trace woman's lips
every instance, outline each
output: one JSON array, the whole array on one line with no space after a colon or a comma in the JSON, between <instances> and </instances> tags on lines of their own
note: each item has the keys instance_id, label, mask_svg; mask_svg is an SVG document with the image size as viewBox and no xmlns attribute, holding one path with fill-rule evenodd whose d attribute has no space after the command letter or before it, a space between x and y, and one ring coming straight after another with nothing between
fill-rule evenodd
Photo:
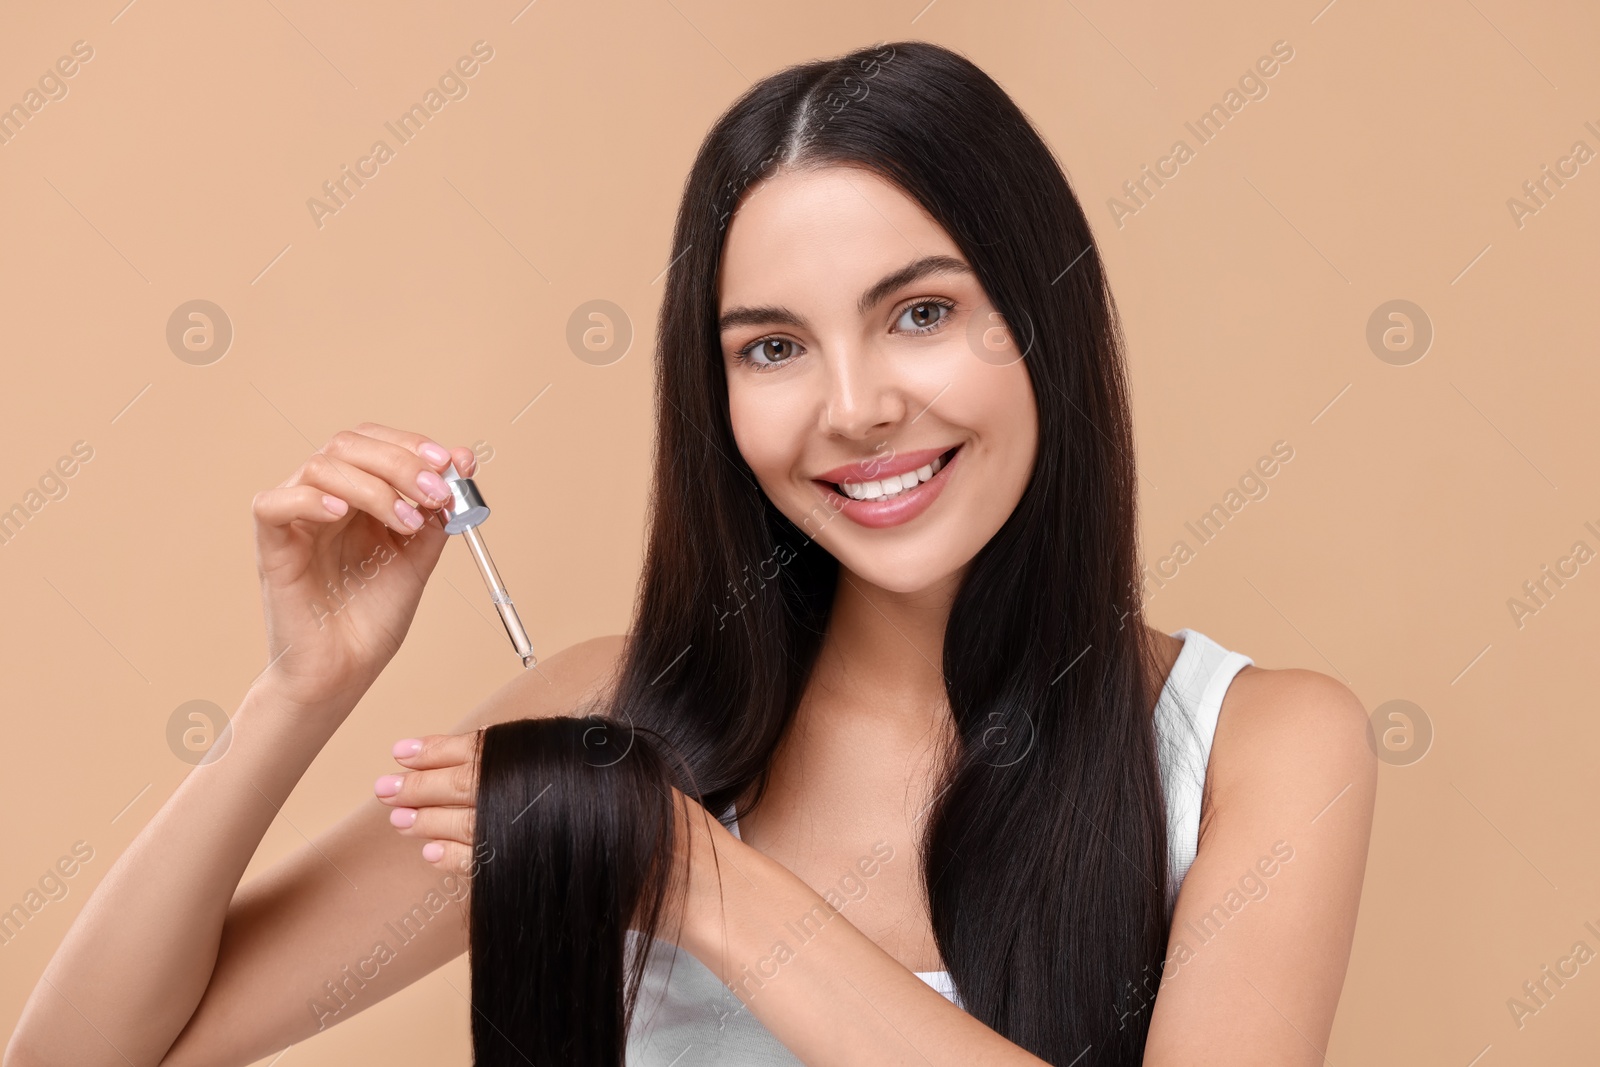
<instances>
[{"instance_id":1,"label":"woman's lips","mask_svg":"<svg viewBox=\"0 0 1600 1067\"><path fill-rule=\"evenodd\" d=\"M923 513L941 493L951 470L959 461L964 444L947 453L940 470L928 480L885 500L857 500L842 495L833 483L818 480L815 484L822 488L826 500L832 510L867 528L886 528L906 523Z\"/></svg>"}]
</instances>

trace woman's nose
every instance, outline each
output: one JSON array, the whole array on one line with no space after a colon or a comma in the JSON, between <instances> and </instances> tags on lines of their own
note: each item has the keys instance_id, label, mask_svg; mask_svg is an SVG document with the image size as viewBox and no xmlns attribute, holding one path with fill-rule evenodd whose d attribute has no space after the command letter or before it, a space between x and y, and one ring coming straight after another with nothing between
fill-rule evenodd
<instances>
[{"instance_id":1,"label":"woman's nose","mask_svg":"<svg viewBox=\"0 0 1600 1067\"><path fill-rule=\"evenodd\" d=\"M848 437L862 438L903 418L906 410L905 390L881 359L862 349L850 349L827 361L826 394L823 400L824 429L829 432Z\"/></svg>"}]
</instances>

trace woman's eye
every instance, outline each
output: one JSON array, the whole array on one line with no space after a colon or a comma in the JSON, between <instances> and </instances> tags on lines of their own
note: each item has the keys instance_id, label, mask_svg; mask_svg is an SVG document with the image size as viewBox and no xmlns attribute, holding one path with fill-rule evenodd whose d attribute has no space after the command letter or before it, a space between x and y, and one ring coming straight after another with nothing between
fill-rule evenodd
<instances>
[{"instance_id":1,"label":"woman's eye","mask_svg":"<svg viewBox=\"0 0 1600 1067\"><path fill-rule=\"evenodd\" d=\"M902 328L913 332L930 329L941 323L950 314L951 306L942 302L932 301L923 301L908 306L900 317L899 324Z\"/></svg>"},{"instance_id":2,"label":"woman's eye","mask_svg":"<svg viewBox=\"0 0 1600 1067\"><path fill-rule=\"evenodd\" d=\"M783 348L793 343L783 338L767 338L755 342L741 350L739 354L759 367L768 367L784 361L787 357Z\"/></svg>"}]
</instances>

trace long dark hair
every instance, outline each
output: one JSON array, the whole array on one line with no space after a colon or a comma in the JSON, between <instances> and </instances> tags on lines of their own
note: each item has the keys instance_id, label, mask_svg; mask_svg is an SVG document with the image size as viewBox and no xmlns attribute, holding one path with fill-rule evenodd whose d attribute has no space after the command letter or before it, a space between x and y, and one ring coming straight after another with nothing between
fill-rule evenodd
<instances>
[{"instance_id":1,"label":"long dark hair","mask_svg":"<svg viewBox=\"0 0 1600 1067\"><path fill-rule=\"evenodd\" d=\"M1120 329L1092 232L1060 166L1024 114L989 76L955 51L907 40L789 67L751 86L710 129L688 175L676 223L658 331L656 438L646 554L633 623L605 714L649 730L675 752L698 785L673 779L715 815L754 788L745 812L761 802L774 749L794 714L818 654L839 575L838 562L766 498L734 442L720 350L716 280L728 224L744 192L778 167L845 165L870 169L902 189L951 235L1021 347L1038 406L1039 448L1030 480L1014 512L976 555L956 594L945 633L942 669L957 736L941 757L919 849L935 941L966 1011L1049 1063L1136 1064L1140 1061L1171 917L1166 820L1153 719L1155 651L1147 640L1139 594L1134 451Z\"/></svg>"},{"instance_id":2,"label":"long dark hair","mask_svg":"<svg viewBox=\"0 0 1600 1067\"><path fill-rule=\"evenodd\" d=\"M647 957L640 951L630 952L629 928L662 932L680 916L688 863L672 864L677 816L667 784L685 775L659 738L592 713L495 723L478 733L478 782L471 898L468 915L474 1067L573 1064L620 1067Z\"/></svg>"}]
</instances>

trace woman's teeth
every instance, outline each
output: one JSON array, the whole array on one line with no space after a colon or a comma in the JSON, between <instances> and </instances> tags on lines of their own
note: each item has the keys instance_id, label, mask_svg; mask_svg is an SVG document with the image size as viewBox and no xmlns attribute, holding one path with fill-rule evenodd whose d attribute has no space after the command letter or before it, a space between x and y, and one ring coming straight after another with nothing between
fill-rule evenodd
<instances>
[{"instance_id":1,"label":"woman's teeth","mask_svg":"<svg viewBox=\"0 0 1600 1067\"><path fill-rule=\"evenodd\" d=\"M892 498L928 480L944 466L944 457L937 457L929 464L912 471L878 480L861 483L836 483L839 491L850 498L858 500L882 500Z\"/></svg>"}]
</instances>

